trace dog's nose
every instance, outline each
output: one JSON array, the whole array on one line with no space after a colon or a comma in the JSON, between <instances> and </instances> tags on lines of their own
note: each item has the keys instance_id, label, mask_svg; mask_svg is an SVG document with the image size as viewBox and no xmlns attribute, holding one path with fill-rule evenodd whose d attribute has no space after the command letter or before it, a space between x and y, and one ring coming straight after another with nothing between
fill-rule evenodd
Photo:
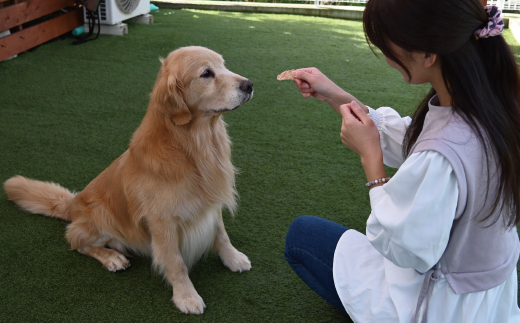
<instances>
[{"instance_id":1,"label":"dog's nose","mask_svg":"<svg viewBox=\"0 0 520 323\"><path fill-rule=\"evenodd\" d=\"M252 93L253 89L253 83L249 80L245 80L240 83L240 89L245 92L249 94Z\"/></svg>"}]
</instances>

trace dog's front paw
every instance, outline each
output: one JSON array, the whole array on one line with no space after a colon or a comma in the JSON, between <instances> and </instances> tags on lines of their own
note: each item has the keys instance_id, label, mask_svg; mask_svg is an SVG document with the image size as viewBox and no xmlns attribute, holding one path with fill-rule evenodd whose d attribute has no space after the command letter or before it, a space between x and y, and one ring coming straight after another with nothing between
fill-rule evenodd
<instances>
[{"instance_id":1,"label":"dog's front paw","mask_svg":"<svg viewBox=\"0 0 520 323\"><path fill-rule=\"evenodd\" d=\"M206 306L203 300L196 291L190 295L184 295L176 294L174 289L173 303L177 306L180 311L186 314L203 314L204 310Z\"/></svg>"},{"instance_id":2,"label":"dog's front paw","mask_svg":"<svg viewBox=\"0 0 520 323\"><path fill-rule=\"evenodd\" d=\"M229 268L232 272L239 272L248 271L252 268L251 263L247 256L241 252L235 249L234 249L223 255L220 256L225 266Z\"/></svg>"}]
</instances>

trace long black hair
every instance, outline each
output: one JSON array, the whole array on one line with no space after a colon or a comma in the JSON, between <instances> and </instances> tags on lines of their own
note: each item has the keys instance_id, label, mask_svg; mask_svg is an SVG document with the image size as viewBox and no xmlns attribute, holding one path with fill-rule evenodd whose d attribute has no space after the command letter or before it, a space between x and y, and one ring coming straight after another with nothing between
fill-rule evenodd
<instances>
[{"instance_id":1,"label":"long black hair","mask_svg":"<svg viewBox=\"0 0 520 323\"><path fill-rule=\"evenodd\" d=\"M489 175L489 158L495 158L498 166L499 192L495 199L492 212L481 221L485 221L497 214L491 221L496 222L501 215L507 227L514 227L520 220L520 76L514 55L502 35L486 38L477 38L474 34L475 30L486 26L489 20L487 13L479 0L368 0L363 17L365 36L368 43L380 49L385 56L399 64L411 78L410 72L389 46L388 40L409 52L419 51L437 54L445 84L452 99L453 111L463 117L474 130L486 151L488 170ZM428 111L428 102L436 93L433 87L416 109L403 141L403 156L408 156L422 130L425 117ZM487 148L486 141L491 147Z\"/></svg>"}]
</instances>

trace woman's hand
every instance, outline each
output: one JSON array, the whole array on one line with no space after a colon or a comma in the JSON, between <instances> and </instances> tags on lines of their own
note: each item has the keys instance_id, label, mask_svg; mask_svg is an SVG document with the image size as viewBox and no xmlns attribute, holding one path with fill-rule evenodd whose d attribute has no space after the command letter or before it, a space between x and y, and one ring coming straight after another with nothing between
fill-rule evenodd
<instances>
[{"instance_id":1,"label":"woman's hand","mask_svg":"<svg viewBox=\"0 0 520 323\"><path fill-rule=\"evenodd\" d=\"M295 77L294 83L299 91L300 91L305 98L309 98L313 96L321 101L326 101L330 100L335 96L341 95L344 91L340 88L320 71L316 68L312 67L313 68L305 68L296 70L292 72L293 77Z\"/></svg>"},{"instance_id":2,"label":"woman's hand","mask_svg":"<svg viewBox=\"0 0 520 323\"><path fill-rule=\"evenodd\" d=\"M293 77L295 78L294 83L299 91L300 91L305 98L315 97L317 99L328 103L340 114L339 107L343 104L350 102L354 100L368 113L368 109L359 101L356 98L339 87L320 71L316 68L312 67L313 68L305 68L296 70L292 72Z\"/></svg>"},{"instance_id":3,"label":"woman's hand","mask_svg":"<svg viewBox=\"0 0 520 323\"><path fill-rule=\"evenodd\" d=\"M367 181L371 181L387 177L383 162L383 157L381 148L379 131L373 121L354 100L352 103L341 105L340 110L343 120L341 130L341 137L343 144L353 150L360 156L362 165L365 171Z\"/></svg>"}]
</instances>

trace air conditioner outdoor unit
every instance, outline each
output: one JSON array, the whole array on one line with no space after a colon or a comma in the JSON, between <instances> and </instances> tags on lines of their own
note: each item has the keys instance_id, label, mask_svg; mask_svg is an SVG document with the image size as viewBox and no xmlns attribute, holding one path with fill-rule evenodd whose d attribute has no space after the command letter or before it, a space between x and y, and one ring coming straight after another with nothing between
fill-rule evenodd
<instances>
[{"instance_id":1,"label":"air conditioner outdoor unit","mask_svg":"<svg viewBox=\"0 0 520 323\"><path fill-rule=\"evenodd\" d=\"M100 0L99 7L100 23L106 25L115 25L121 23L121 22L135 17L141 15L150 13L150 0ZM85 22L89 21L88 20L86 9L84 9Z\"/></svg>"}]
</instances>

